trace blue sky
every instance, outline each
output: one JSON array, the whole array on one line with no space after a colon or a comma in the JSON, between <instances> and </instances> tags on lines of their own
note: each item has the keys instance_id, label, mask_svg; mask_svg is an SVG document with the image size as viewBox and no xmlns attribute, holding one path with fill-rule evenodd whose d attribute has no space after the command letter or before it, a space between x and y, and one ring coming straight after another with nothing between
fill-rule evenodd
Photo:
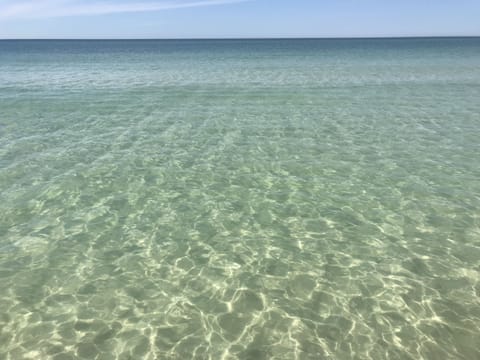
<instances>
[{"instance_id":1,"label":"blue sky","mask_svg":"<svg viewBox=\"0 0 480 360\"><path fill-rule=\"evenodd\" d=\"M480 0L0 0L0 38L218 38L241 37L352 37L375 36L411 36L480 35Z\"/></svg>"}]
</instances>

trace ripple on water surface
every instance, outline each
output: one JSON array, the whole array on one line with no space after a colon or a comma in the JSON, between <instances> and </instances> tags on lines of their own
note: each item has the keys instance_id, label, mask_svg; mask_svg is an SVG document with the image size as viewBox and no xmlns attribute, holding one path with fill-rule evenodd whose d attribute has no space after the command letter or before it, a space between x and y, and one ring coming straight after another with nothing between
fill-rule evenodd
<instances>
[{"instance_id":1,"label":"ripple on water surface","mask_svg":"<svg viewBox=\"0 0 480 360\"><path fill-rule=\"evenodd\" d=\"M387 45L373 42L350 48L327 43L205 43L202 51L197 43L160 44L117 44L87 43L78 54L72 44L32 46L31 52L8 48L0 62L7 71L0 75L0 283L0 359L126 359L130 358L161 359L473 359L479 358L480 312L480 170L479 145L480 52L472 44L445 40L424 49L414 41ZM48 85L41 72L55 81ZM101 45L111 52L99 53Z\"/></svg>"}]
</instances>

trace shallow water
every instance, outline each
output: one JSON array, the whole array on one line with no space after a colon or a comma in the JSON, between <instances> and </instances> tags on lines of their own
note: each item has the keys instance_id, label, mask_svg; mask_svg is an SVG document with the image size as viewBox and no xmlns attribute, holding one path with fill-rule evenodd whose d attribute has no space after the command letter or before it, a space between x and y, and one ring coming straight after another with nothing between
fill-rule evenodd
<instances>
[{"instance_id":1,"label":"shallow water","mask_svg":"<svg viewBox=\"0 0 480 360\"><path fill-rule=\"evenodd\" d=\"M192 41L0 41L0 359L157 359L475 359L480 357L480 100L480 38L452 39Z\"/></svg>"}]
</instances>

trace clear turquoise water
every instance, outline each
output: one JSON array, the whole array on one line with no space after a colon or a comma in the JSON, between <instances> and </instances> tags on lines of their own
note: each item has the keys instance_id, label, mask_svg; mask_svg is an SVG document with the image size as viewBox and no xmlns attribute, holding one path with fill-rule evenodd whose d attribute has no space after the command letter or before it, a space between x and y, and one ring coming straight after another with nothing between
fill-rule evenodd
<instances>
[{"instance_id":1,"label":"clear turquoise water","mask_svg":"<svg viewBox=\"0 0 480 360\"><path fill-rule=\"evenodd\" d=\"M469 359L480 359L480 38L450 39L191 41L0 41L0 359Z\"/></svg>"}]
</instances>

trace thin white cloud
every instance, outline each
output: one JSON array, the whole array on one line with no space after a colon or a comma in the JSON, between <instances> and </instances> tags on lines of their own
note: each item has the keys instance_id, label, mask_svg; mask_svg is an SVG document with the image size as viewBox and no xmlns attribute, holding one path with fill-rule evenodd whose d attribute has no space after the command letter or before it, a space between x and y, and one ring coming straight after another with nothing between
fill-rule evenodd
<instances>
[{"instance_id":1,"label":"thin white cloud","mask_svg":"<svg viewBox=\"0 0 480 360\"><path fill-rule=\"evenodd\" d=\"M37 18L78 16L101 15L119 13L160 11L170 9L186 8L229 4L249 1L251 0L188 0L172 1L122 2L96 1L62 0L44 0L4 1L0 1L0 19Z\"/></svg>"}]
</instances>

